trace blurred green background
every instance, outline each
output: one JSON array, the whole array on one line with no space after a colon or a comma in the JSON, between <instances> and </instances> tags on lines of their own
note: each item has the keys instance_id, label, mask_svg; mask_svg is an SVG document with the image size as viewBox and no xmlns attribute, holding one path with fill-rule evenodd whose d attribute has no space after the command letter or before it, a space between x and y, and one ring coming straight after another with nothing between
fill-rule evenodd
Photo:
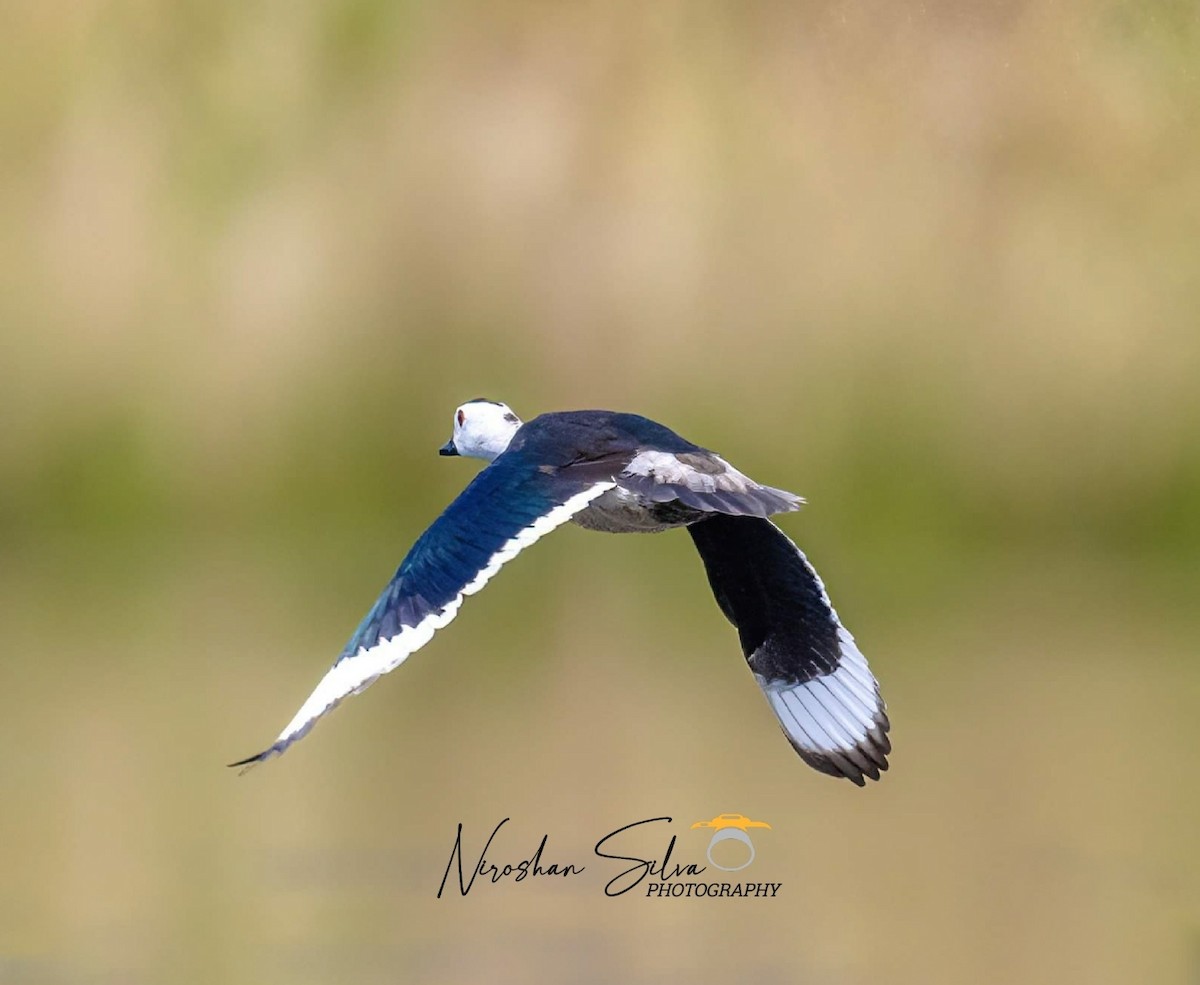
<instances>
[{"instance_id":1,"label":"blurred green background","mask_svg":"<svg viewBox=\"0 0 1200 985\"><path fill-rule=\"evenodd\" d=\"M0 578L3 714L0 718L0 982L512 982L1195 982L1200 974L1200 792L1196 783L1200 542L1200 20L1190 1L507 4L144 2L14 3L0 11ZM313 687L414 538L477 468L436 458L457 403L482 393L522 413L595 406L644 412L811 503L782 525L809 553L882 682L894 724L893 771L864 791L808 771L781 739L683 533L618 539L565 528L509 567L426 651L333 715L285 757L240 779L221 765L268 743ZM730 810L767 820L752 878L784 883L776 901L605 899L592 844L637 818L672 815L688 862L704 853L687 824ZM549 859L593 864L585 877L434 897L459 821L475 847L507 815L504 854L516 859L550 833Z\"/></svg>"}]
</instances>

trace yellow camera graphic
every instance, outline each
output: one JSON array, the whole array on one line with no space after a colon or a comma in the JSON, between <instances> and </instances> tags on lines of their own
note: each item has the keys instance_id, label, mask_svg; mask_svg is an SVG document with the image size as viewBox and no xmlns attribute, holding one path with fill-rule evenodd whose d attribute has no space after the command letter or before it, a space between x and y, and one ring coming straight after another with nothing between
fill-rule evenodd
<instances>
[{"instance_id":1,"label":"yellow camera graphic","mask_svg":"<svg viewBox=\"0 0 1200 985\"><path fill-rule=\"evenodd\" d=\"M753 820L741 814L720 814L710 820L697 821L691 825L691 829L708 828L714 830L706 852L707 861L715 868L730 872L739 871L747 867L754 861L756 852L752 841L746 831L750 828L771 829L771 825L764 821ZM749 852L748 858L738 866L721 865L713 859L712 851L715 846L730 839L746 846Z\"/></svg>"}]
</instances>

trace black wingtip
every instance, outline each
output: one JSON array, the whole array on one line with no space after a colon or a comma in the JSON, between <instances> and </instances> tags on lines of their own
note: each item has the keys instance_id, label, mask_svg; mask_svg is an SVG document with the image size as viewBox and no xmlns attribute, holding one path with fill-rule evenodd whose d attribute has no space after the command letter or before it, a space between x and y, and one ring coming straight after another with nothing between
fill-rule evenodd
<instances>
[{"instance_id":1,"label":"black wingtip","mask_svg":"<svg viewBox=\"0 0 1200 985\"><path fill-rule=\"evenodd\" d=\"M785 728L780 728L795 751L806 764L821 773L841 779L847 779L860 788L866 786L866 778L878 782L889 767L887 756L891 751L891 743L887 733L891 726L885 711L881 710L866 739L853 749L821 752L804 748L792 738Z\"/></svg>"},{"instance_id":2,"label":"black wingtip","mask_svg":"<svg viewBox=\"0 0 1200 985\"><path fill-rule=\"evenodd\" d=\"M240 776L272 756L276 751L275 746L239 761L227 764L227 768L238 768Z\"/></svg>"},{"instance_id":3,"label":"black wingtip","mask_svg":"<svg viewBox=\"0 0 1200 985\"><path fill-rule=\"evenodd\" d=\"M849 758L839 753L830 751L821 753L805 749L793 740L784 729L785 734L795 751L807 765L824 774L840 779L847 779L860 788L865 787L867 776L874 780L880 779L877 771L873 775L856 766Z\"/></svg>"}]
</instances>

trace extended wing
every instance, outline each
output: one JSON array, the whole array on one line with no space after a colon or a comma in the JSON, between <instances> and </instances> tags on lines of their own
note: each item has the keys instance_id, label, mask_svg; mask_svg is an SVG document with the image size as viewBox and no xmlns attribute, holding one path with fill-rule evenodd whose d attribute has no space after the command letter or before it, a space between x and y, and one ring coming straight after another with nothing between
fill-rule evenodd
<instances>
[{"instance_id":1,"label":"extended wing","mask_svg":"<svg viewBox=\"0 0 1200 985\"><path fill-rule=\"evenodd\" d=\"M791 744L804 761L819 771L865 785L864 776L877 780L888 765L890 725L878 686L851 634L841 625L818 576L796 545L768 519L717 515L687 527L703 560L718 605L737 629L746 659Z\"/></svg>"},{"instance_id":2,"label":"extended wing","mask_svg":"<svg viewBox=\"0 0 1200 985\"><path fill-rule=\"evenodd\" d=\"M615 484L600 471L569 467L547 472L538 469L518 454L503 454L481 472L416 542L381 595L357 629L335 663L269 749L230 765L249 767L283 752L347 696L361 691L382 675L394 669L454 618L465 596L478 592L501 567L524 549L566 521Z\"/></svg>"}]
</instances>

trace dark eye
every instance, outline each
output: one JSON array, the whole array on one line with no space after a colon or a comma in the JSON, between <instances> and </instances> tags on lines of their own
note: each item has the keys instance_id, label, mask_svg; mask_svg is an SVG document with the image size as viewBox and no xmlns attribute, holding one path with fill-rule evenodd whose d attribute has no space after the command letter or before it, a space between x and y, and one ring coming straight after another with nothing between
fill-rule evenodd
<instances>
[{"instance_id":1,"label":"dark eye","mask_svg":"<svg viewBox=\"0 0 1200 985\"><path fill-rule=\"evenodd\" d=\"M465 421L465 415L462 409L459 409L457 413L457 422L460 427L464 425Z\"/></svg>"},{"instance_id":2,"label":"dark eye","mask_svg":"<svg viewBox=\"0 0 1200 985\"><path fill-rule=\"evenodd\" d=\"M504 414L503 418L506 422L513 423L517 422L518 420L517 416L511 412Z\"/></svg>"}]
</instances>

